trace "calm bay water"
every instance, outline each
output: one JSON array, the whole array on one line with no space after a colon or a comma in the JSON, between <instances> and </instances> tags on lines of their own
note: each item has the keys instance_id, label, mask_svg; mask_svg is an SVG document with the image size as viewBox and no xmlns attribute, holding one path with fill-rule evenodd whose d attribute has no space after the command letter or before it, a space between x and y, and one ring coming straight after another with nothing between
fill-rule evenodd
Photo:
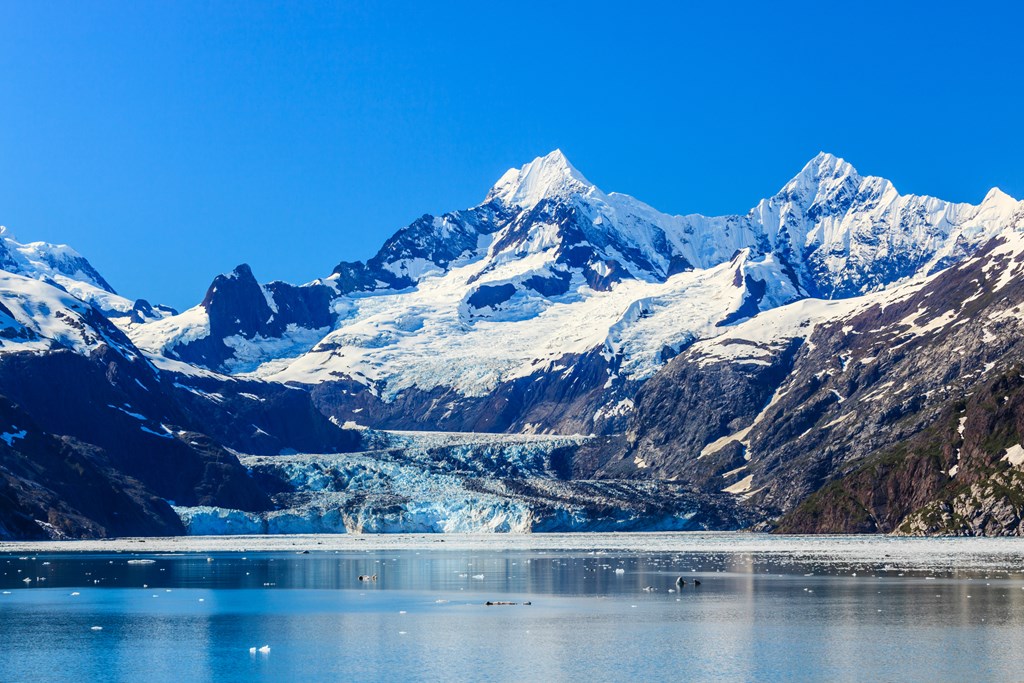
<instances>
[{"instance_id":1,"label":"calm bay water","mask_svg":"<svg viewBox=\"0 0 1024 683\"><path fill-rule=\"evenodd\" d=\"M1021 680L1024 676L1024 575L1013 557L973 568L889 564L886 553L871 561L771 553L686 550L387 549L296 552L0 554L0 681L102 680L195 681L366 680L898 680ZM680 592L673 589L680 574L689 582ZM376 582L359 582L360 574L377 574ZM486 606L486 601L508 601L518 605ZM269 652L249 652L268 644Z\"/></svg>"}]
</instances>

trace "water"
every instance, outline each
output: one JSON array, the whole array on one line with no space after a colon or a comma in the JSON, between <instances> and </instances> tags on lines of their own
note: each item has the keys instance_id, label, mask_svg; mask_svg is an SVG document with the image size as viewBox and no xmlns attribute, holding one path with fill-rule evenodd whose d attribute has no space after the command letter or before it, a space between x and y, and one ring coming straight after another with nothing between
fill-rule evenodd
<instances>
[{"instance_id":1,"label":"water","mask_svg":"<svg viewBox=\"0 0 1024 683\"><path fill-rule=\"evenodd\" d=\"M747 553L739 536L732 553L728 539L711 550L677 540L680 550L650 549L642 542L615 550L496 548L494 543L441 550L421 544L410 549L383 548L296 552L0 554L0 681L103 680L194 681L369 680L841 680L1016 680L1024 669L1024 578L1018 544L992 556L984 542L965 541L938 556L917 553L914 541L866 540L859 554L818 540L815 553L799 545ZM680 592L670 592L680 574L689 582ZM377 582L359 582L359 574L377 574ZM509 601L517 605L487 606L486 601ZM249 653L268 644L269 653Z\"/></svg>"}]
</instances>

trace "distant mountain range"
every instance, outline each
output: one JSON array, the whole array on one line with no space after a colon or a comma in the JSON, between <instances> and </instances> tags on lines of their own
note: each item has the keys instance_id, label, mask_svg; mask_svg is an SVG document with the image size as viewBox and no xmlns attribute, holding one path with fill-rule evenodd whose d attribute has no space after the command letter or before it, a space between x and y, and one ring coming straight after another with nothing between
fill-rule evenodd
<instances>
[{"instance_id":1,"label":"distant mountain range","mask_svg":"<svg viewBox=\"0 0 1024 683\"><path fill-rule=\"evenodd\" d=\"M306 284L260 283L246 264L215 278L202 302L184 313L119 296L85 258L65 246L19 243L4 229L0 239L0 537L304 530L529 530L641 528L775 528L792 531L1020 534L1024 502L1024 402L1020 321L1024 304L1024 204L993 188L977 206L900 193L883 178L861 176L844 160L820 153L780 190L741 216L668 216L627 195L601 192L557 151L503 175L477 207L418 219L394 234L368 262L340 262L331 274ZM489 433L495 436L389 436L380 430ZM540 435L576 435L568 443Z\"/></svg>"}]
</instances>

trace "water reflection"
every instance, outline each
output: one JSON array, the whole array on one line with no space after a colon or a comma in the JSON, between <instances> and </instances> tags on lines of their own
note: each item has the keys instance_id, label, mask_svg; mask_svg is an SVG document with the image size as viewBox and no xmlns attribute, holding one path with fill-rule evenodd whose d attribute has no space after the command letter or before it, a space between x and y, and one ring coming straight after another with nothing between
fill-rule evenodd
<instances>
[{"instance_id":1,"label":"water reflection","mask_svg":"<svg viewBox=\"0 0 1024 683\"><path fill-rule=\"evenodd\" d=\"M217 554L207 555L76 555L0 556L0 680L335 680L339 678L485 680L603 680L671 678L745 680L829 679L971 680L1016 678L1023 665L1024 583L1017 572L966 569L943 573L901 570L885 565L848 567L752 553L521 551L455 552L417 551ZM486 600L533 603L486 608ZM360 582L358 576L376 574L377 582ZM248 651L269 644L269 654ZM677 575L688 582L677 590Z\"/></svg>"}]
</instances>

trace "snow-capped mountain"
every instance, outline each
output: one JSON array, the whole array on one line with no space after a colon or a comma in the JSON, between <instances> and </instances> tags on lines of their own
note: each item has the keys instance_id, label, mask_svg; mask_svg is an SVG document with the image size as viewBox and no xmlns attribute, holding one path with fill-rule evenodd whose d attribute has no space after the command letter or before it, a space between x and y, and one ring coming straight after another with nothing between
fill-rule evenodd
<instances>
[{"instance_id":1,"label":"snow-capped mountain","mask_svg":"<svg viewBox=\"0 0 1024 683\"><path fill-rule=\"evenodd\" d=\"M1021 223L960 264L884 291L840 301L803 300L757 316L719 337L694 344L640 390L626 448L588 476L676 478L736 497L741 505L760 509L763 519L785 514L781 528L796 532L878 532L1024 535L1024 470L1015 454L1024 442L1024 345L1024 236Z\"/></svg>"},{"instance_id":2,"label":"snow-capped mountain","mask_svg":"<svg viewBox=\"0 0 1024 683\"><path fill-rule=\"evenodd\" d=\"M978 206L898 193L888 180L860 176L848 162L820 153L775 195L763 200L744 216L668 216L630 196L600 191L557 151L503 175L478 206L436 217L426 215L395 234L367 263L342 262L330 276L301 287L276 282L260 287L246 266L215 280L202 304L180 315L133 328L132 337L141 348L209 368L313 386L320 408L339 420L386 427L530 431L613 432L622 430L636 387L694 341L719 336L739 321L803 298L847 299L957 263L1019 219L1023 204L993 189Z\"/></svg>"},{"instance_id":3,"label":"snow-capped mountain","mask_svg":"<svg viewBox=\"0 0 1024 683\"><path fill-rule=\"evenodd\" d=\"M1022 330L1024 303L1024 204L993 189L978 206L898 193L887 180L862 176L837 157L820 153L780 190L740 217L669 216L629 196L598 190L557 151L503 175L477 207L419 219L396 233L367 262L341 262L329 276L301 285L259 282L245 264L214 280L201 304L168 316L117 296L85 259L67 247L0 239L0 536L250 531L509 530L736 528L760 522L795 531L898 531L902 533L1024 534L1024 400ZM353 433L346 422L374 428L525 433L512 435Z\"/></svg>"},{"instance_id":4,"label":"snow-capped mountain","mask_svg":"<svg viewBox=\"0 0 1024 683\"><path fill-rule=\"evenodd\" d=\"M0 278L0 537L102 536L135 533L182 533L184 528L167 501L226 506L253 511L271 508L271 502L229 449L275 453L298 450L348 451L358 443L354 435L333 425L313 406L308 393L272 383L231 378L144 353L96 306L96 292L107 293L105 281L73 250L40 244L19 245L8 239Z\"/></svg>"},{"instance_id":5,"label":"snow-capped mountain","mask_svg":"<svg viewBox=\"0 0 1024 683\"><path fill-rule=\"evenodd\" d=\"M94 306L109 319L123 326L155 320L176 313L172 308L160 305L154 306L142 299L133 301L117 294L110 285L86 258L70 247L42 242L19 243L8 228L0 225L0 270L47 282L64 290L76 298Z\"/></svg>"}]
</instances>

